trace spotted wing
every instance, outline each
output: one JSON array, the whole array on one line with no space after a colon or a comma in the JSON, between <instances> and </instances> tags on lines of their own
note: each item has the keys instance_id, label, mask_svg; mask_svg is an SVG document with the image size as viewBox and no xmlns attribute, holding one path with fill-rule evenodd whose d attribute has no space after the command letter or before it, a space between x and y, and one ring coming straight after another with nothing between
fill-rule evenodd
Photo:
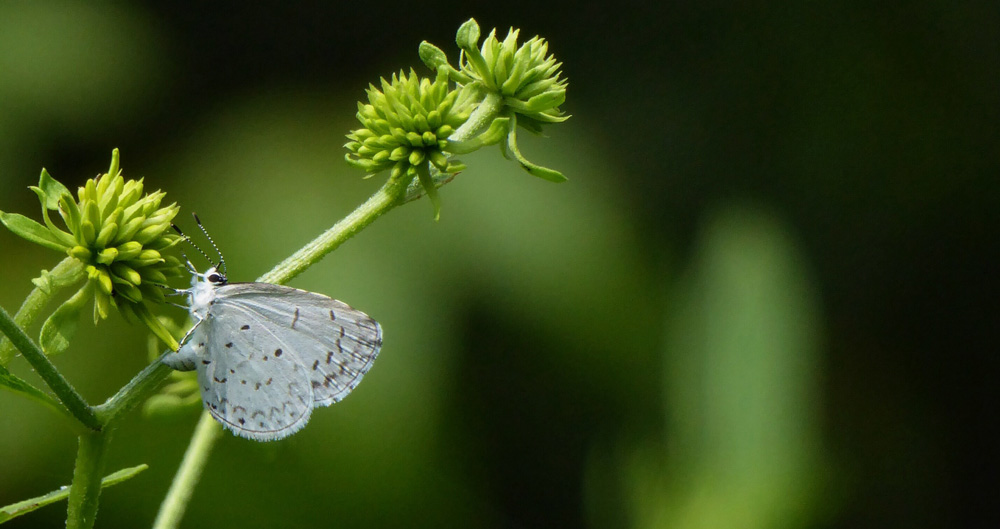
<instances>
[{"instance_id":1,"label":"spotted wing","mask_svg":"<svg viewBox=\"0 0 1000 529\"><path fill-rule=\"evenodd\" d=\"M211 308L206 319L199 324L184 347L189 347L199 359L196 364L200 389L206 409L221 423L238 435L258 441L281 439L299 430L307 423L313 406L309 375L293 353L297 343L260 314L235 304L217 302Z\"/></svg>"},{"instance_id":2,"label":"spotted wing","mask_svg":"<svg viewBox=\"0 0 1000 529\"><path fill-rule=\"evenodd\" d=\"M267 323L270 333L287 345L287 349L308 375L314 405L326 406L342 399L354 389L371 367L381 347L382 338L380 325L367 315L339 301L320 294L278 285L263 283L233 283L219 288L213 309L220 307L233 307L255 315L258 320Z\"/></svg>"}]
</instances>

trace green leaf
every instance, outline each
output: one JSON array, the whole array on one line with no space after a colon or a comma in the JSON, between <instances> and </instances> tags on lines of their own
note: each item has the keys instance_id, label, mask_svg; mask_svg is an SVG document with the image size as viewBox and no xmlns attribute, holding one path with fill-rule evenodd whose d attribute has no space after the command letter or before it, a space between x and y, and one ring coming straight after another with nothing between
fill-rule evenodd
<instances>
[{"instance_id":1,"label":"green leaf","mask_svg":"<svg viewBox=\"0 0 1000 529\"><path fill-rule=\"evenodd\" d=\"M67 195L72 199L72 195L68 189L62 184L50 176L43 167L40 177L38 188L31 187L39 196L43 207L49 210L59 210L59 200L62 196Z\"/></svg>"},{"instance_id":2,"label":"green leaf","mask_svg":"<svg viewBox=\"0 0 1000 529\"><path fill-rule=\"evenodd\" d=\"M419 46L418 50L418 54L420 58L429 69L436 70L442 66L448 66L449 64L446 54L441 49L426 41L422 41Z\"/></svg>"},{"instance_id":3,"label":"green leaf","mask_svg":"<svg viewBox=\"0 0 1000 529\"><path fill-rule=\"evenodd\" d=\"M0 221L13 233L29 241L47 248L61 252L65 252L69 246L62 243L51 231L41 224L20 214L0 212Z\"/></svg>"},{"instance_id":4,"label":"green leaf","mask_svg":"<svg viewBox=\"0 0 1000 529\"><path fill-rule=\"evenodd\" d=\"M468 52L471 49L478 49L478 41L480 37L480 29L477 22L474 18L471 18L461 25L456 35L456 44L461 48Z\"/></svg>"},{"instance_id":5,"label":"green leaf","mask_svg":"<svg viewBox=\"0 0 1000 529\"><path fill-rule=\"evenodd\" d=\"M441 203L434 181L430 175L426 163L417 169L417 172L420 183L425 191L432 204L434 211L434 217L435 221L438 221L440 217Z\"/></svg>"},{"instance_id":6,"label":"green leaf","mask_svg":"<svg viewBox=\"0 0 1000 529\"><path fill-rule=\"evenodd\" d=\"M26 514L44 506L66 499L70 492L70 487L64 486L59 489L38 497L26 500L0 508L0 524L20 516ZM133 477L149 467L145 464L120 470L102 479L101 484L101 489L120 483Z\"/></svg>"},{"instance_id":7,"label":"green leaf","mask_svg":"<svg viewBox=\"0 0 1000 529\"><path fill-rule=\"evenodd\" d=\"M508 106L516 110L521 113L531 113L542 112L557 107L565 102L566 96L565 91L552 91L536 95L526 101L522 101L514 98L508 98L505 102Z\"/></svg>"},{"instance_id":8,"label":"green leaf","mask_svg":"<svg viewBox=\"0 0 1000 529\"><path fill-rule=\"evenodd\" d=\"M65 351L76 331L78 326L81 312L84 305L91 297L94 283L89 281L83 286L73 296L57 309L53 313L43 324L39 338L40 346L47 356L52 356Z\"/></svg>"},{"instance_id":9,"label":"green leaf","mask_svg":"<svg viewBox=\"0 0 1000 529\"><path fill-rule=\"evenodd\" d=\"M8 371L5 367L0 366L0 386L30 398L66 415L68 418L73 418L69 411L56 400L48 394L32 385Z\"/></svg>"},{"instance_id":10,"label":"green leaf","mask_svg":"<svg viewBox=\"0 0 1000 529\"><path fill-rule=\"evenodd\" d=\"M444 150L454 154L464 154L472 152L484 146L496 144L503 140L507 134L510 120L509 118L497 118L491 124L488 130L476 137L467 141L448 141Z\"/></svg>"},{"instance_id":11,"label":"green leaf","mask_svg":"<svg viewBox=\"0 0 1000 529\"><path fill-rule=\"evenodd\" d=\"M559 172L533 163L527 160L519 151L516 144L516 117L512 116L508 134L507 146L515 158L528 173L552 182L559 183L566 181L568 179Z\"/></svg>"},{"instance_id":12,"label":"green leaf","mask_svg":"<svg viewBox=\"0 0 1000 529\"><path fill-rule=\"evenodd\" d=\"M40 273L39 277L34 278L30 281L43 292L48 295L52 295L61 288L74 284L84 277L83 270L83 263L78 260L71 260L63 266L58 266L51 271L43 269Z\"/></svg>"}]
</instances>

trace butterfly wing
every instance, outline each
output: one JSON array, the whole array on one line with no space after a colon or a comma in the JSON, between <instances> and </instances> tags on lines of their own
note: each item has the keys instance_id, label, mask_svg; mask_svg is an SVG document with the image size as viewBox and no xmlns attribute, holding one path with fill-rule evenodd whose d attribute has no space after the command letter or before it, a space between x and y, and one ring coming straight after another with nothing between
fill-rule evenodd
<instances>
[{"instance_id":1,"label":"butterfly wing","mask_svg":"<svg viewBox=\"0 0 1000 529\"><path fill-rule=\"evenodd\" d=\"M200 389L206 409L221 423L238 435L254 440L265 441L283 438L301 429L309 419L312 407L312 394L309 375L291 351L296 345L271 322L237 304L218 302L212 306L207 317L197 327L183 347L190 347L199 358L196 364Z\"/></svg>"},{"instance_id":2,"label":"butterfly wing","mask_svg":"<svg viewBox=\"0 0 1000 529\"><path fill-rule=\"evenodd\" d=\"M346 304L323 295L298 289L265 283L234 283L219 288L212 311L222 307L233 307L254 315L258 321L267 322L270 333L287 346L287 350L307 374L314 405L326 406L342 399L354 389L368 371L378 354L382 340L381 329L378 323L363 312L354 309Z\"/></svg>"}]
</instances>

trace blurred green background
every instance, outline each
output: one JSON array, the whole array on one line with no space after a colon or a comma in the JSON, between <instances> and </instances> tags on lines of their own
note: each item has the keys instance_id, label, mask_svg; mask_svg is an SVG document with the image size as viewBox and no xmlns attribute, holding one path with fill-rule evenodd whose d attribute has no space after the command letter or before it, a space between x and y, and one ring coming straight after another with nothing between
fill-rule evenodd
<instances>
[{"instance_id":1,"label":"blurred green background","mask_svg":"<svg viewBox=\"0 0 1000 529\"><path fill-rule=\"evenodd\" d=\"M415 52L424 38L457 57L453 32L471 15L485 28L513 26L548 38L571 83L565 110L575 117L542 139L522 135L525 155L570 177L560 186L531 177L491 149L465 159L470 168L444 189L440 223L425 199L391 212L292 283L348 301L379 319L386 333L383 351L364 383L347 401L315 413L308 428L285 441L263 445L226 435L214 452L185 519L184 527L785 528L996 527L998 523L997 436L985 432L997 399L996 321L1000 147L1000 11L994 2L951 3L919 0L895 7L854 1L831 3L665 3L654 8L579 2L570 8L523 3L354 6L323 1L248 7L241 3L0 3L0 209L40 218L32 186L42 167L72 188L107 168L111 148L120 147L125 177L140 178L182 206L181 225L196 210L225 252L233 281L253 280L359 204L380 185L344 164L342 146L366 84L409 66L426 73ZM115 436L109 470L148 462L148 472L103 494L98 527L143 527L151 523L199 414L193 409L168 417L129 416ZM70 482L76 441L60 416L4 391L0 395L0 506L40 494ZM115 317L96 329L87 322L57 363L91 402L102 402L146 363L145 333ZM0 304L13 313L40 271L61 257L0 230ZM10 527L54 527L66 519L63 503L14 520ZM11 369L37 382L21 359Z\"/></svg>"}]
</instances>

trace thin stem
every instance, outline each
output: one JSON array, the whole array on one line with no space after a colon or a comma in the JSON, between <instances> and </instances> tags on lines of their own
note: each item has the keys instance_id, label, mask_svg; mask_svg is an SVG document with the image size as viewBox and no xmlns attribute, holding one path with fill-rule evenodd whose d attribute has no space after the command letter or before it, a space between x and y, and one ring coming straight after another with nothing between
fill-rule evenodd
<instances>
[{"instance_id":1,"label":"thin stem","mask_svg":"<svg viewBox=\"0 0 1000 529\"><path fill-rule=\"evenodd\" d=\"M53 279L44 287L36 286L25 299L13 318L17 326L23 329L27 329L52 297L62 288L74 283L83 276L83 265L77 258L67 257L49 272L49 277ZM13 357L15 349L14 345L6 338L0 338L0 365L7 365Z\"/></svg>"},{"instance_id":2,"label":"thin stem","mask_svg":"<svg viewBox=\"0 0 1000 529\"><path fill-rule=\"evenodd\" d=\"M399 180L391 179L364 203L325 232L271 270L260 277L258 281L276 284L284 284L314 264L380 216L400 203L405 187Z\"/></svg>"},{"instance_id":3,"label":"thin stem","mask_svg":"<svg viewBox=\"0 0 1000 529\"><path fill-rule=\"evenodd\" d=\"M213 445L220 437L222 430L209 413L204 412L199 421L181 465L161 506L152 529L173 529L178 525L186 510L187 505L206 464Z\"/></svg>"},{"instance_id":4,"label":"thin stem","mask_svg":"<svg viewBox=\"0 0 1000 529\"><path fill-rule=\"evenodd\" d=\"M4 309L0 306L0 332L6 335L76 419L85 426L93 430L99 430L103 427L94 412L70 383L62 375L38 346L24 332Z\"/></svg>"},{"instance_id":5,"label":"thin stem","mask_svg":"<svg viewBox=\"0 0 1000 529\"><path fill-rule=\"evenodd\" d=\"M101 488L101 480L106 461L107 449L110 439L110 431L84 433L79 438L79 446L68 503L67 529L91 529L95 522Z\"/></svg>"}]
</instances>

